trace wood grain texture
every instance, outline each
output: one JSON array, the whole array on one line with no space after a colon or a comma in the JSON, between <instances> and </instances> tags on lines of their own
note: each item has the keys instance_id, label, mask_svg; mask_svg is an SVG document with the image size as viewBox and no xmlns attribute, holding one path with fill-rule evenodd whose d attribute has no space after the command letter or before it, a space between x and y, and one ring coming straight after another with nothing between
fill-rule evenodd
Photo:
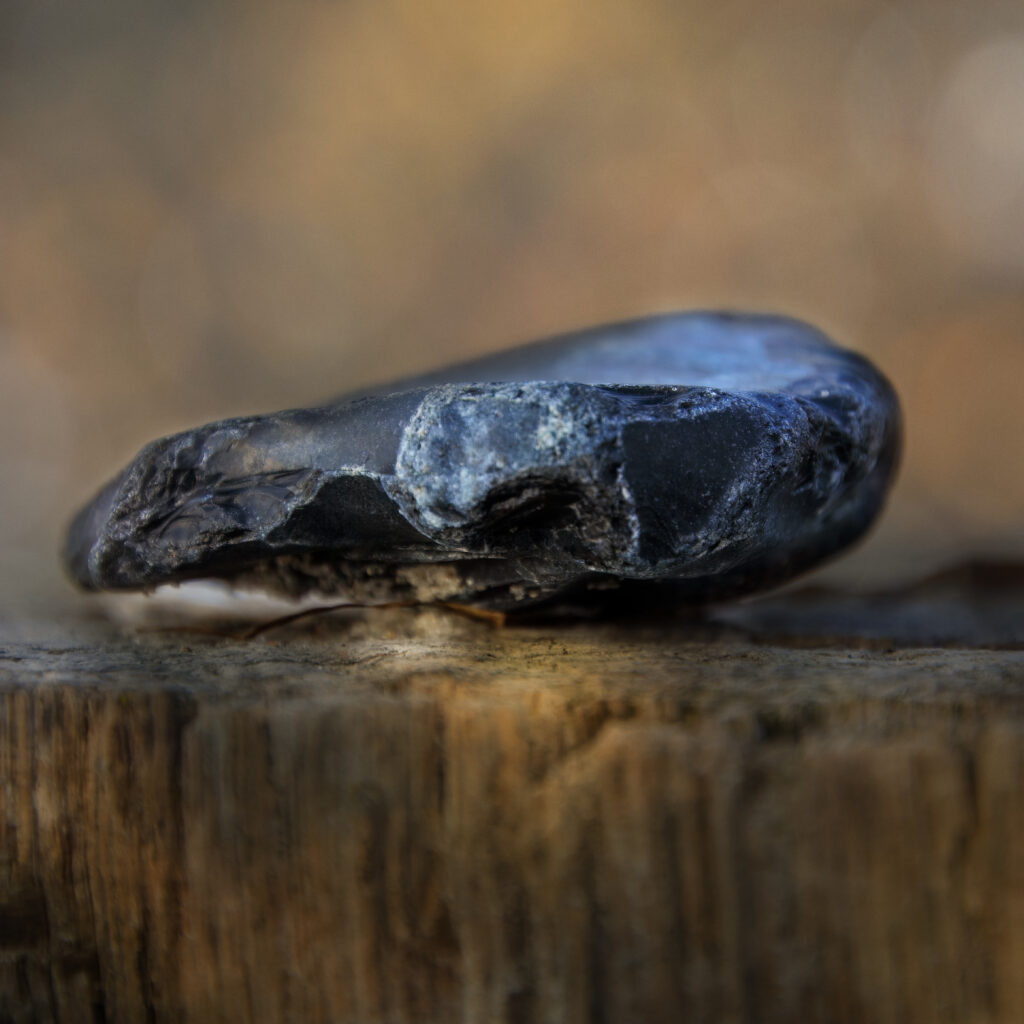
<instances>
[{"instance_id":1,"label":"wood grain texture","mask_svg":"<svg viewBox=\"0 0 1024 1024\"><path fill-rule=\"evenodd\" d=\"M491 629L432 613L399 612L300 624L247 642L189 634L141 634L99 623L10 629L0 651L0 1021L656 1022L663 1021L1012 1022L1024 1018L1024 652L767 643L733 628L684 624Z\"/></svg>"}]
</instances>

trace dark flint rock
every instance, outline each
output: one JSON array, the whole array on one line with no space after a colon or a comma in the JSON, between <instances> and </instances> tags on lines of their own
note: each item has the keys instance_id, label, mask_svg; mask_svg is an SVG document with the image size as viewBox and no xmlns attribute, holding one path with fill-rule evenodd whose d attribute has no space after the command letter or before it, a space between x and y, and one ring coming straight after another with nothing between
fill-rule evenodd
<instances>
[{"instance_id":1,"label":"dark flint rock","mask_svg":"<svg viewBox=\"0 0 1024 1024\"><path fill-rule=\"evenodd\" d=\"M608 601L617 595L703 602L781 583L848 545L864 533L881 507L898 456L899 406L891 386L865 358L837 348L809 325L777 317L696 313L656 317L579 332L313 408L222 421L152 443L76 517L69 531L64 558L73 577L87 589L135 589L206 576L300 595L312 591L356 600L439 599L507 608L557 597Z\"/></svg>"}]
</instances>

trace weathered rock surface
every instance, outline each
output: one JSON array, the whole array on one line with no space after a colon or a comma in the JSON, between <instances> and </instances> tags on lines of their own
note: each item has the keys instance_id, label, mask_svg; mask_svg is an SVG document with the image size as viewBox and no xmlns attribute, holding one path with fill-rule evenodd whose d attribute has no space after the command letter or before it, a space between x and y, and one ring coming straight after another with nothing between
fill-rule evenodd
<instances>
[{"instance_id":1,"label":"weathered rock surface","mask_svg":"<svg viewBox=\"0 0 1024 1024\"><path fill-rule=\"evenodd\" d=\"M438 599L510 607L552 598L710 600L781 582L845 547L865 531L881 507L899 452L899 410L892 387L865 359L836 347L808 325L782 318L699 313L658 317L580 332L318 407L216 423L150 444L73 522L65 555L72 576L86 588L131 589L201 577L255 583L296 595L313 591L359 599Z\"/></svg>"}]
</instances>

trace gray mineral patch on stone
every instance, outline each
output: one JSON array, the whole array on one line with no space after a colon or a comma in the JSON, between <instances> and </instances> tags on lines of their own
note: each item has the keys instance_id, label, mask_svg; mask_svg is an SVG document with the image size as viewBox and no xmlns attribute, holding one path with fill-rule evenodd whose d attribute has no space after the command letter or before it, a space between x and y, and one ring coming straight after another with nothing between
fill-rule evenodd
<instances>
[{"instance_id":1,"label":"gray mineral patch on stone","mask_svg":"<svg viewBox=\"0 0 1024 1024\"><path fill-rule=\"evenodd\" d=\"M87 589L137 589L206 576L298 595L313 592L355 599L445 599L507 608L553 598L708 601L783 582L855 541L876 517L894 472L899 446L899 409L892 387L865 359L840 349L807 324L775 317L696 313L657 317L583 331L308 409L223 421L152 443L75 518L64 556L72 576Z\"/></svg>"}]
</instances>

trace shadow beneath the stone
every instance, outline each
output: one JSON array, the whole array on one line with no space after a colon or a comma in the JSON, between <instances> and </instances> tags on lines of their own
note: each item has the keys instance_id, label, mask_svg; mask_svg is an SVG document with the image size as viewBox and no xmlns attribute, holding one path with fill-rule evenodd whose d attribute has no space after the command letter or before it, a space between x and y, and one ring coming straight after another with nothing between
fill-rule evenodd
<instances>
[{"instance_id":1,"label":"shadow beneath the stone","mask_svg":"<svg viewBox=\"0 0 1024 1024\"><path fill-rule=\"evenodd\" d=\"M690 594L665 582L627 583L614 589L580 592L574 597L505 614L459 605L401 601L382 604L323 603L285 614L223 617L216 611L198 609L182 618L180 610L155 607L127 621L138 633L174 633L214 639L249 640L264 636L282 643L296 637L329 639L381 629L423 633L433 621L457 632L539 630L569 633L597 625L610 640L641 641L648 635L664 639L667 629L687 643L745 643L792 648L841 648L880 651L914 648L946 648L1024 651L1024 562L966 561L906 585L863 593L819 585L788 588L773 594L726 603L697 604Z\"/></svg>"},{"instance_id":2,"label":"shadow beneath the stone","mask_svg":"<svg viewBox=\"0 0 1024 1024\"><path fill-rule=\"evenodd\" d=\"M839 646L876 649L923 647L971 648L997 650L1024 650L1024 563L1009 561L966 561L903 586L863 593L822 586L806 586L763 597L703 607L673 607L669 601L654 599L642 600L635 592L630 599L578 614L592 622L596 618L628 628L640 623L664 625L669 620L678 622L688 633L703 639L741 635L752 642L788 646ZM514 620L540 624L537 616Z\"/></svg>"}]
</instances>

